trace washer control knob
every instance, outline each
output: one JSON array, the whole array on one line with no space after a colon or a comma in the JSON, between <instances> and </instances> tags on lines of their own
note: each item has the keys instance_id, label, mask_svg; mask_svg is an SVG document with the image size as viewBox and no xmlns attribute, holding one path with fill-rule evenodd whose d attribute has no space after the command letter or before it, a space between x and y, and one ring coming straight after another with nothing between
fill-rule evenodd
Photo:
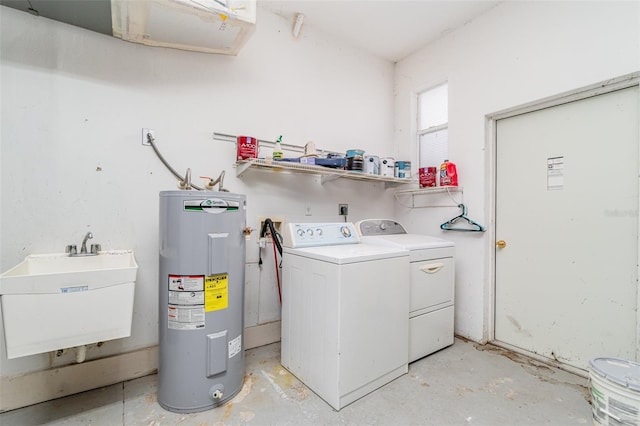
<instances>
[{"instance_id":1,"label":"washer control knob","mask_svg":"<svg viewBox=\"0 0 640 426\"><path fill-rule=\"evenodd\" d=\"M345 226L341 227L341 232L343 236L348 238L349 237L351 236L351 231L349 227Z\"/></svg>"},{"instance_id":2,"label":"washer control knob","mask_svg":"<svg viewBox=\"0 0 640 426\"><path fill-rule=\"evenodd\" d=\"M312 229L307 229L306 232L306 234L310 235L308 236L313 236L314 232Z\"/></svg>"},{"instance_id":3,"label":"washer control knob","mask_svg":"<svg viewBox=\"0 0 640 426\"><path fill-rule=\"evenodd\" d=\"M321 228L317 228L316 231L318 236L322 236L323 232Z\"/></svg>"},{"instance_id":4,"label":"washer control knob","mask_svg":"<svg viewBox=\"0 0 640 426\"><path fill-rule=\"evenodd\" d=\"M299 230L298 228L297 233L299 236L303 236L304 234L304 230L300 229Z\"/></svg>"}]
</instances>

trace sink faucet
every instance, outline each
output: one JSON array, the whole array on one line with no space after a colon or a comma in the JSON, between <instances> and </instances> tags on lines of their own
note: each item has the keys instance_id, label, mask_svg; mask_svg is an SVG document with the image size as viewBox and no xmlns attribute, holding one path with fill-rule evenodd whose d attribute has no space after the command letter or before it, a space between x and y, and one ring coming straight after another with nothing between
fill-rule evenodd
<instances>
[{"instance_id":1,"label":"sink faucet","mask_svg":"<svg viewBox=\"0 0 640 426\"><path fill-rule=\"evenodd\" d=\"M92 233L91 232L87 232L82 242L80 254L86 254L87 252L87 250L86 243L88 239L92 239L93 237Z\"/></svg>"},{"instance_id":2,"label":"sink faucet","mask_svg":"<svg viewBox=\"0 0 640 426\"><path fill-rule=\"evenodd\" d=\"M87 232L82 242L80 252L79 254L77 251L76 245L70 245L66 246L66 252L71 256L87 256L98 255L101 250L101 244L91 244L91 248L89 253L86 244L88 239L94 238L92 232Z\"/></svg>"}]
</instances>

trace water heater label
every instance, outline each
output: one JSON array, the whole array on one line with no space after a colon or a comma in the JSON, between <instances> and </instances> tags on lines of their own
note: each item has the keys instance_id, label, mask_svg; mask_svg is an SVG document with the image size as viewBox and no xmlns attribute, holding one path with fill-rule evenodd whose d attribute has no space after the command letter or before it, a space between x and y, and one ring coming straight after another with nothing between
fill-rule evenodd
<instances>
[{"instance_id":1,"label":"water heater label","mask_svg":"<svg viewBox=\"0 0 640 426\"><path fill-rule=\"evenodd\" d=\"M204 291L204 275L195 276L169 275L169 291Z\"/></svg>"},{"instance_id":2,"label":"water heater label","mask_svg":"<svg viewBox=\"0 0 640 426\"><path fill-rule=\"evenodd\" d=\"M228 307L228 276L227 272L222 274L218 274L207 276L205 279L205 311L208 312L225 309Z\"/></svg>"},{"instance_id":3,"label":"water heater label","mask_svg":"<svg viewBox=\"0 0 640 426\"><path fill-rule=\"evenodd\" d=\"M178 306L168 305L168 328L176 330L191 330L200 329L205 327L205 315L204 308L200 306L189 307L185 306Z\"/></svg>"},{"instance_id":4,"label":"water heater label","mask_svg":"<svg viewBox=\"0 0 640 426\"><path fill-rule=\"evenodd\" d=\"M205 327L205 310L204 283L205 279L204 275L169 275L168 280L168 328L176 330L197 330Z\"/></svg>"},{"instance_id":5,"label":"water heater label","mask_svg":"<svg viewBox=\"0 0 640 426\"><path fill-rule=\"evenodd\" d=\"M187 211L214 213L220 213L228 211L238 211L240 207L240 202L215 198L210 199L190 200L184 200L184 210Z\"/></svg>"},{"instance_id":6,"label":"water heater label","mask_svg":"<svg viewBox=\"0 0 640 426\"><path fill-rule=\"evenodd\" d=\"M169 291L168 296L169 304L178 305L204 305L204 291Z\"/></svg>"},{"instance_id":7,"label":"water heater label","mask_svg":"<svg viewBox=\"0 0 640 426\"><path fill-rule=\"evenodd\" d=\"M242 335L239 335L234 339L228 342L228 357L231 358L241 352L242 346Z\"/></svg>"}]
</instances>

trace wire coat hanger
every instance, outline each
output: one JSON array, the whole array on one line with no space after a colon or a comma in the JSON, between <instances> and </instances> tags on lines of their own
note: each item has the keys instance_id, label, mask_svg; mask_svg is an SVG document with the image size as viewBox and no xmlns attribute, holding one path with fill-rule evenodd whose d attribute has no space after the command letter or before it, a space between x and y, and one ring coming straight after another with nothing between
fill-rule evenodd
<instances>
[{"instance_id":1,"label":"wire coat hanger","mask_svg":"<svg viewBox=\"0 0 640 426\"><path fill-rule=\"evenodd\" d=\"M485 232L486 228L482 225L481 225L470 219L466 215L466 206L463 204L458 204L458 207L462 209L462 213L459 215L440 225L441 230L454 231L479 232ZM458 228L453 226L458 222L462 223L466 222L469 227Z\"/></svg>"}]
</instances>

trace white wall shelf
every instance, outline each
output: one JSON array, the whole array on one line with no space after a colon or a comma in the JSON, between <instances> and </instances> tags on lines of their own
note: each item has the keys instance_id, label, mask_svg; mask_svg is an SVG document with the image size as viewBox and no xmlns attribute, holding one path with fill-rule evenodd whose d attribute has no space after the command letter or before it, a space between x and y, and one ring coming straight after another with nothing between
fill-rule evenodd
<instances>
[{"instance_id":1,"label":"white wall shelf","mask_svg":"<svg viewBox=\"0 0 640 426\"><path fill-rule=\"evenodd\" d=\"M237 177L240 177L250 169L277 172L283 172L320 175L322 184L340 178L363 181L374 182L381 182L385 184L385 189L402 185L416 183L415 179L399 178L376 175L353 171L332 168L321 166L291 162L275 161L268 159L251 159L244 161L240 161L235 164Z\"/></svg>"},{"instance_id":2,"label":"white wall shelf","mask_svg":"<svg viewBox=\"0 0 640 426\"><path fill-rule=\"evenodd\" d=\"M420 206L416 205L415 200L416 196L432 195L437 194L447 194L451 197L452 193L463 193L463 187L459 186L443 186L439 187L432 187L415 189L397 190L394 193L395 198L401 205L400 198L406 196L411 196L411 205L402 204L406 207L412 208L427 207L454 207L463 202L462 199L454 205L428 205Z\"/></svg>"}]
</instances>

